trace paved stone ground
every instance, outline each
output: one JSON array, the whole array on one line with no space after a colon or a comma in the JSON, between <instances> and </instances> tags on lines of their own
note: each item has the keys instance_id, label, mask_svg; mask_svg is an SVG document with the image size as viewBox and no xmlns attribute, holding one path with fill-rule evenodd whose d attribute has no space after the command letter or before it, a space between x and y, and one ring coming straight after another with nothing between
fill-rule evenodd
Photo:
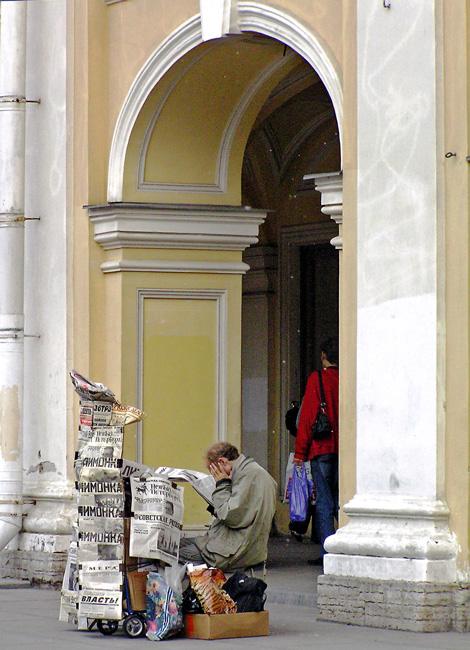
<instances>
[{"instance_id":1,"label":"paved stone ground","mask_svg":"<svg viewBox=\"0 0 470 650\"><path fill-rule=\"evenodd\" d=\"M378 650L467 650L470 644L469 635L455 633L419 634L355 627L317 621L315 609L308 607L297 607L271 604L267 607L270 613L270 635L266 637L204 641L176 638L166 640L169 650L184 650L209 647L213 650L241 650L245 648L257 650L267 649L272 650L332 650L346 647L350 650L363 650L371 648ZM129 639L119 629L114 636L106 637L95 631L78 632L74 626L58 622L60 594L56 591L45 589L22 588L18 589L0 589L0 648L19 650L114 650L149 647L147 638Z\"/></svg>"},{"instance_id":2,"label":"paved stone ground","mask_svg":"<svg viewBox=\"0 0 470 650\"><path fill-rule=\"evenodd\" d=\"M318 547L309 543L299 544L293 540L278 539L271 541L267 580L268 584L268 608L270 615L270 635L266 637L204 641L175 638L166 641L170 650L187 650L191 648L209 648L215 650L267 649L272 650L332 650L346 647L350 650L464 650L470 648L470 635L454 633L419 634L350 626L319 621L314 603L316 595L316 578L321 570L307 565L306 560L318 555ZM114 636L106 637L95 631L78 632L74 626L58 622L60 593L51 589L39 589L11 582L0 584L0 647L9 650L113 650L150 647L148 639L128 639L120 628ZM304 605L299 605L303 598Z\"/></svg>"}]
</instances>

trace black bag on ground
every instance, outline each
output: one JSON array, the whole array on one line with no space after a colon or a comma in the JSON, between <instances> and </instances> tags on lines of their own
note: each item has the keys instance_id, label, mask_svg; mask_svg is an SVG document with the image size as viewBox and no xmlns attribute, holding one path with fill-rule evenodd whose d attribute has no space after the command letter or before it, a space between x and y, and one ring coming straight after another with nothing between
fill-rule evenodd
<instances>
[{"instance_id":1,"label":"black bag on ground","mask_svg":"<svg viewBox=\"0 0 470 650\"><path fill-rule=\"evenodd\" d=\"M237 612L256 612L263 611L266 598L265 591L267 587L266 583L262 580L257 578L251 578L241 571L237 571L231 576L223 586L223 590L228 593L230 597L234 600L237 605Z\"/></svg>"},{"instance_id":2,"label":"black bag on ground","mask_svg":"<svg viewBox=\"0 0 470 650\"><path fill-rule=\"evenodd\" d=\"M183 597L183 601L182 605L184 613L199 614L204 614L203 609L197 596L192 587L189 585L182 595Z\"/></svg>"}]
</instances>

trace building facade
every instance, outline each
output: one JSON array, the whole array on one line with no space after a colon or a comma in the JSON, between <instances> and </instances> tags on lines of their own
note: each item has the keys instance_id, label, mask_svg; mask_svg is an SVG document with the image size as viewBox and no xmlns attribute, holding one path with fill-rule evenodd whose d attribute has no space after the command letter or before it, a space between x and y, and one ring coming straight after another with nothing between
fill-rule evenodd
<instances>
[{"instance_id":1,"label":"building facade","mask_svg":"<svg viewBox=\"0 0 470 650\"><path fill-rule=\"evenodd\" d=\"M326 544L328 553L318 587L320 615L329 620L413 630L467 630L470 625L469 503L468 122L468 3L463 0L285 0L259 2L226 0L51 0L1 2L0 183L0 537L2 574L58 583L75 513L73 464L79 405L67 374L71 368L110 387L121 401L143 408L148 417L126 432L125 457L151 465L185 466L203 470L203 450L216 440L230 440L265 466L280 483L276 528L287 531L288 514L282 500L284 466L293 443L283 424L291 399L301 399L308 374L318 363L318 342L330 334L340 336L340 526ZM199 502L187 495L185 527L195 530L207 521Z\"/></svg>"}]
</instances>

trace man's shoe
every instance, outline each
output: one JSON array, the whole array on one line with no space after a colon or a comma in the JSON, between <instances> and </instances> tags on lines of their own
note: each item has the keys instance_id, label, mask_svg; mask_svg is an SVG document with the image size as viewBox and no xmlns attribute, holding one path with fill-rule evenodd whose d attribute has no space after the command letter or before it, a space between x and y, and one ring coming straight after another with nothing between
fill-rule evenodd
<instances>
[{"instance_id":1,"label":"man's shoe","mask_svg":"<svg viewBox=\"0 0 470 650\"><path fill-rule=\"evenodd\" d=\"M323 558L321 555L320 557L314 560L308 560L307 563L308 565L313 566L318 566L323 567Z\"/></svg>"}]
</instances>

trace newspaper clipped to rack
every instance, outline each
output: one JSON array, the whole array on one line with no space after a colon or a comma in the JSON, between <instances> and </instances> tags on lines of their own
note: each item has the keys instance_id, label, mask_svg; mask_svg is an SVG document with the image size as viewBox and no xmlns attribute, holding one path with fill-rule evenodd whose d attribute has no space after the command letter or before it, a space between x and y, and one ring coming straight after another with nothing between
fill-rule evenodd
<instances>
[{"instance_id":1,"label":"newspaper clipped to rack","mask_svg":"<svg viewBox=\"0 0 470 650\"><path fill-rule=\"evenodd\" d=\"M154 559L159 559L170 564L177 564L184 508L183 499L183 488L172 484L165 476L151 477L130 478L132 495L132 506L133 516L131 520L129 554L134 557L144 557Z\"/></svg>"},{"instance_id":2,"label":"newspaper clipped to rack","mask_svg":"<svg viewBox=\"0 0 470 650\"><path fill-rule=\"evenodd\" d=\"M89 589L84 589L80 590L79 605L79 614L84 618L119 620L122 618L122 592L120 589L116 590L104 589L103 590Z\"/></svg>"},{"instance_id":3,"label":"newspaper clipped to rack","mask_svg":"<svg viewBox=\"0 0 470 650\"><path fill-rule=\"evenodd\" d=\"M61 622L77 624L77 610L79 591L79 577L77 557L77 550L78 528L75 523L72 529L72 538L69 547L68 556L62 584L60 609L59 618Z\"/></svg>"},{"instance_id":4,"label":"newspaper clipped to rack","mask_svg":"<svg viewBox=\"0 0 470 650\"><path fill-rule=\"evenodd\" d=\"M82 588L97 589L110 589L119 590L123 582L123 575L121 569L121 561L117 560L102 561L84 562L80 565L79 574L80 583Z\"/></svg>"},{"instance_id":5,"label":"newspaper clipped to rack","mask_svg":"<svg viewBox=\"0 0 470 650\"><path fill-rule=\"evenodd\" d=\"M123 458L122 463L121 474L123 478L129 478L132 476L137 478L143 476L147 477L154 476L156 472L155 468Z\"/></svg>"},{"instance_id":6,"label":"newspaper clipped to rack","mask_svg":"<svg viewBox=\"0 0 470 650\"><path fill-rule=\"evenodd\" d=\"M169 479L176 482L180 481L189 482L195 490L209 505L213 505L212 496L216 486L214 478L210 475L193 470L172 468L163 466L156 469L156 475L164 475Z\"/></svg>"}]
</instances>

